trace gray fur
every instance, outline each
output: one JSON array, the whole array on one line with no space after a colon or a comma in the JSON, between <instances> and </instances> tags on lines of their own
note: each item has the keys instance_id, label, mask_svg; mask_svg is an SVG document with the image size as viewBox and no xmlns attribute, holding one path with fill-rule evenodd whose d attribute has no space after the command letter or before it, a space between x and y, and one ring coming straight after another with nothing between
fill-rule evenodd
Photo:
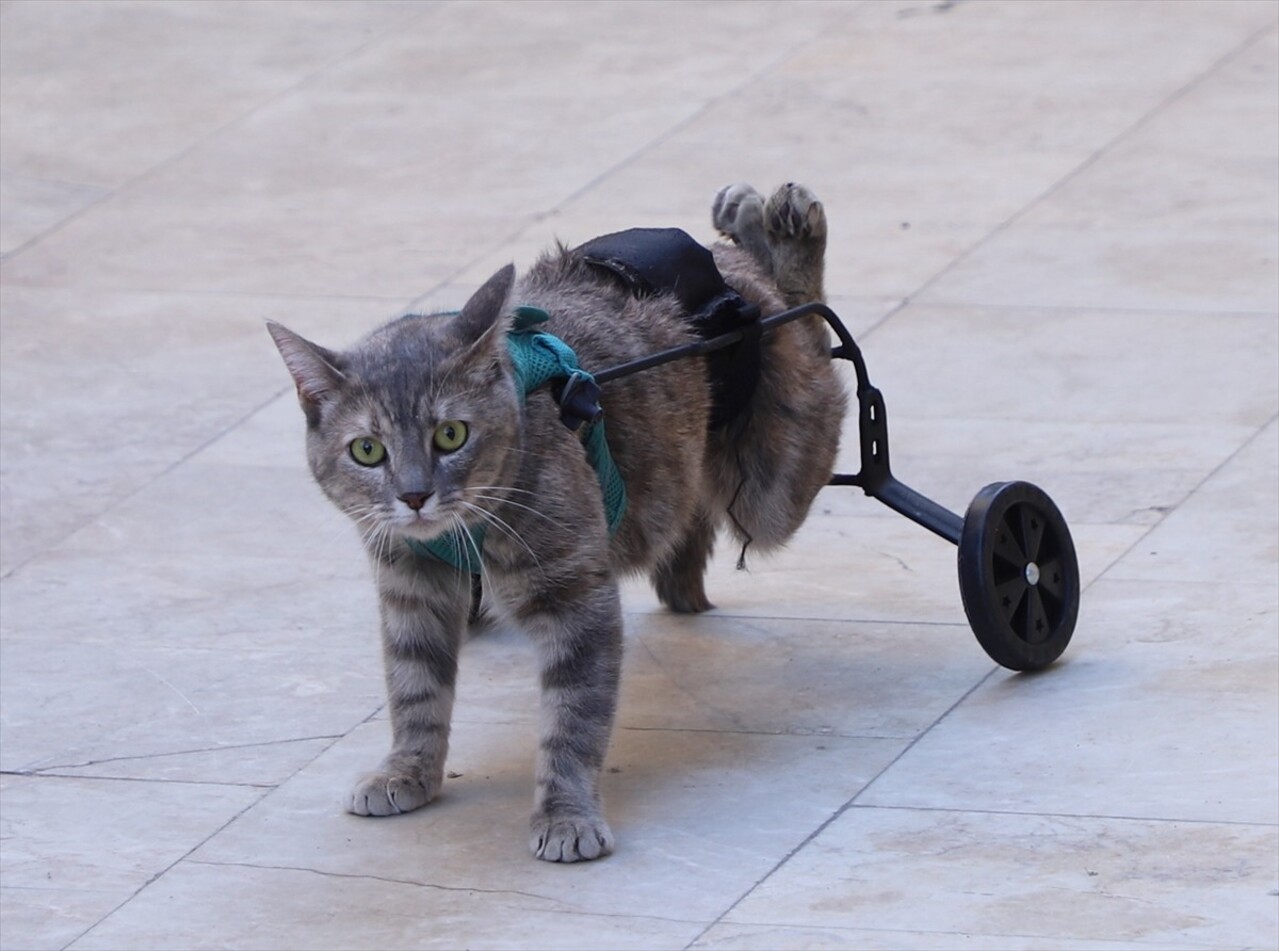
<instances>
[{"instance_id":1,"label":"gray fur","mask_svg":"<svg viewBox=\"0 0 1279 951\"><path fill-rule=\"evenodd\" d=\"M561 248L545 256L518 282L510 266L493 275L456 317L410 316L391 322L341 354L318 347L275 323L268 327L295 382L308 423L307 450L311 471L329 499L356 522L376 572L393 748L378 768L357 782L346 805L353 814L381 816L413 810L432 801L442 784L458 658L470 593L468 579L448 565L414 554L406 539L427 540L458 526L487 524L483 578L496 606L528 632L540 652L543 720L530 844L536 856L553 862L592 859L611 853L615 840L601 812L599 778L615 714L622 651L618 577L648 572L663 603L677 612L709 609L702 576L720 527L765 550L783 544L799 526L832 468L847 398L830 364L827 331L818 317L789 324L765 337L763 375L748 412L723 430L708 434L709 389L702 360L686 360L610 382L602 388L609 445L628 488L629 508L615 536L609 539L598 483L577 437L562 425L550 396L538 391L523 401L514 389L504 337L514 303L541 307L553 316L544 328L574 347L583 368L603 368L692 340L673 297L638 299ZM825 229L823 208L804 188L788 184L766 203L749 186L732 186L715 199L713 222L734 243L715 246L715 259L729 283L768 314L821 295ZM469 439L447 453L432 442L437 425L450 419L467 422ZM360 465L349 447L370 438L386 448L380 464Z\"/></svg>"}]
</instances>

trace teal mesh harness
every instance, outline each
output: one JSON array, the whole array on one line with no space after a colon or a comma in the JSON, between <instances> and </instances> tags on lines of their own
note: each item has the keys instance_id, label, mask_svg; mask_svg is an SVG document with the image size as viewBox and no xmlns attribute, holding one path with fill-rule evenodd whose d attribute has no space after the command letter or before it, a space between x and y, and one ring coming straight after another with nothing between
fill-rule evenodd
<instances>
[{"instance_id":1,"label":"teal mesh harness","mask_svg":"<svg viewBox=\"0 0 1279 951\"><path fill-rule=\"evenodd\" d=\"M516 308L513 329L507 333L507 344L517 388L524 398L547 383L560 383L557 400L561 408L561 420L573 431L585 424L583 443L588 461L596 472L602 493L608 530L611 536L617 531L627 507L626 488L607 445L602 410L598 404L599 388L591 374L581 369L574 351L557 336L531 329L549 320L549 314L539 308L523 306ZM433 557L467 573L478 575L481 570L485 524L471 528L454 530L428 542L406 540L416 555Z\"/></svg>"}]
</instances>

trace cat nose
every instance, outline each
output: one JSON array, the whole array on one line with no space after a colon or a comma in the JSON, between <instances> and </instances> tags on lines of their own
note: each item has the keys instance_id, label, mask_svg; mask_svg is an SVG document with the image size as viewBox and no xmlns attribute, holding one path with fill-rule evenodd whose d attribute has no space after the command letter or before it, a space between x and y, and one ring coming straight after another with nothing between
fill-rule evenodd
<instances>
[{"instance_id":1,"label":"cat nose","mask_svg":"<svg viewBox=\"0 0 1279 951\"><path fill-rule=\"evenodd\" d=\"M397 497L402 501L413 511L420 511L430 497L432 493L428 492L407 492Z\"/></svg>"}]
</instances>

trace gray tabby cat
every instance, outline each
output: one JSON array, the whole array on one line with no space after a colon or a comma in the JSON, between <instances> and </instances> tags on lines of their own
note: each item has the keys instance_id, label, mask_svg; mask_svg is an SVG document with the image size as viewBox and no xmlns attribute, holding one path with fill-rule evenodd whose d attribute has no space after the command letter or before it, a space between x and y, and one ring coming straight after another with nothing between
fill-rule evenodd
<instances>
[{"instance_id":1,"label":"gray tabby cat","mask_svg":"<svg viewBox=\"0 0 1279 951\"><path fill-rule=\"evenodd\" d=\"M702 579L717 530L724 527L762 550L781 545L796 531L832 470L847 399L830 363L828 333L819 317L793 322L766 334L759 382L746 413L728 425L708 432L710 390L704 358L686 359L603 384L607 441L629 496L624 518L610 537L597 474L588 463L579 437L563 425L551 397L516 393L506 342L514 305L532 305L552 315L544 329L571 345L585 370L598 370L695 340L673 295L636 298L614 279L562 248L541 258L518 282L510 265L493 276L455 316L407 316L391 322L345 352L325 350L275 323L268 327L294 380L306 419L308 464L325 495L358 524L376 574L393 745L380 767L357 782L346 803L349 812L370 817L404 813L429 803L441 789L459 653L470 602L469 575L420 551L422 543L463 527L488 526L482 554L485 589L497 609L528 632L540 652L543 721L530 843L537 858L566 863L610 854L615 840L602 815L599 780L616 708L623 647L618 577L647 571L663 604L680 613L708 610ZM826 220L822 206L806 188L791 184L767 201L747 185L728 186L714 199L713 223L731 242L714 246L714 259L728 284L767 315L822 296Z\"/></svg>"}]
</instances>

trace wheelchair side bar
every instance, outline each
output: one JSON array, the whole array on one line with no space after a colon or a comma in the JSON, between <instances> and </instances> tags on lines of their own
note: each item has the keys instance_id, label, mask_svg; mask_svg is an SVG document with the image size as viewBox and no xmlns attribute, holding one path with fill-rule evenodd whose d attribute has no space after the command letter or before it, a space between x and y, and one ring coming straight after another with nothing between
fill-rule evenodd
<instances>
[{"instance_id":1,"label":"wheelchair side bar","mask_svg":"<svg viewBox=\"0 0 1279 951\"><path fill-rule=\"evenodd\" d=\"M859 441L861 469L856 475L834 474L829 485L854 485L894 510L954 544L958 544L962 533L963 519L897 480L890 470L887 419L882 393L871 384L862 354L849 332L834 312L822 302L812 302L762 319L748 332L757 333L812 315L822 317L840 342L831 352L832 359L843 359L853 363L857 379L857 397L859 409ZM692 342L594 373L596 381L602 383L684 358L705 355L741 342L747 332L735 330L714 338Z\"/></svg>"}]
</instances>

